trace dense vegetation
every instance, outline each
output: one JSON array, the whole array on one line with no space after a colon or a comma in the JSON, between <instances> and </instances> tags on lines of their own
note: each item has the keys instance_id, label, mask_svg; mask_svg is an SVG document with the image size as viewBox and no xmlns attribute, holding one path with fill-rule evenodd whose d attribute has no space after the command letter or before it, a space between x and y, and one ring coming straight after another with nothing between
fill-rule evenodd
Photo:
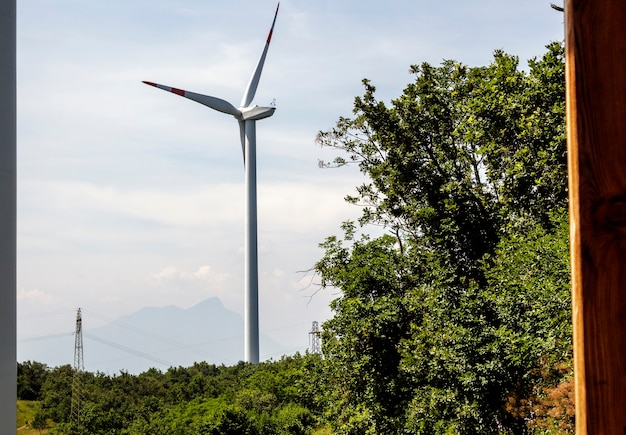
<instances>
[{"instance_id":1,"label":"dense vegetation","mask_svg":"<svg viewBox=\"0 0 626 435\"><path fill-rule=\"evenodd\" d=\"M80 393L81 401L80 425L70 419L73 369L68 365L51 369L37 362L18 363L18 398L39 401L39 413L58 423L49 433L64 434L149 434L153 435L212 434L304 434L319 426L324 434L324 423L321 418L323 406L320 401L319 380L322 375L322 358L318 355L295 355L273 362L262 363L257 366L242 363L229 367L198 363L188 368L178 367L163 372L153 369L138 375L132 375L124 372L111 376L100 373L82 372Z\"/></svg>"},{"instance_id":2,"label":"dense vegetation","mask_svg":"<svg viewBox=\"0 0 626 435\"><path fill-rule=\"evenodd\" d=\"M348 200L363 207L360 225L382 225L390 234L374 239L358 235L355 223L345 222L343 238L329 237L323 245L326 253L316 266L324 285L342 289L342 296L331 304L336 316L324 324L324 354L332 375L330 421L337 433L521 433L547 424L540 406L552 389L569 380L571 342L567 207L567 175L564 118L564 65L562 45L553 43L542 58L530 61L528 72L518 70L518 59L497 50L490 66L472 69L449 60L437 68L427 64L412 67L415 79L389 107L375 99L375 87L365 80L365 95L355 100L354 118L341 118L334 129L319 134L318 142L343 152L331 165L357 164L368 179ZM569 416L560 422L569 428Z\"/></svg>"},{"instance_id":3,"label":"dense vegetation","mask_svg":"<svg viewBox=\"0 0 626 435\"><path fill-rule=\"evenodd\" d=\"M139 375L83 374L83 433L98 434L328 433L349 434L517 434L573 433L573 417L567 203L567 176L564 115L564 62L562 44L552 43L542 57L530 61L527 70L519 70L517 58L497 50L490 66L468 67L449 60L438 66L424 64L410 68L416 79L389 106L375 99L375 87L366 79L364 96L356 98L353 117L340 119L335 128L319 134L318 143L338 150L340 157L322 166L357 165L368 180L346 199L364 208L360 221L342 223L343 236L328 238L321 244L325 254L314 267L322 287L340 289L340 296L332 302L334 317L323 324L323 355L297 355L253 366L218 367L201 363L188 368L172 368L163 374L155 369ZM27 362L20 366L19 398L39 401L44 415L58 423L56 433L80 433L68 423L72 369L68 366L52 369ZM384 228L382 237L369 237L367 227L373 225Z\"/></svg>"}]
</instances>

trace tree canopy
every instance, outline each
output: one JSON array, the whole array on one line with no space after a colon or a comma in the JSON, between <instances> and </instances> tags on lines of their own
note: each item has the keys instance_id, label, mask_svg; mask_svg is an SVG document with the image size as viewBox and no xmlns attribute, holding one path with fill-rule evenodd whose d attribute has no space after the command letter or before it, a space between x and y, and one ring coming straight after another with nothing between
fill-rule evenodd
<instances>
[{"instance_id":1,"label":"tree canopy","mask_svg":"<svg viewBox=\"0 0 626 435\"><path fill-rule=\"evenodd\" d=\"M331 420L337 433L523 433L542 419L533 405L568 376L563 368L571 359L571 344L567 207L567 173L564 116L564 65L562 44L552 43L542 57L531 60L526 71L519 69L517 57L496 50L493 62L485 67L469 67L449 60L436 67L426 63L410 68L415 78L389 106L375 98L375 85L364 79L365 94L355 99L354 116L340 118L335 128L318 134L319 144L339 150L340 156L323 166L357 164L367 180L345 199L363 207L360 226L379 225L389 230L380 238L358 237L355 223L343 223L344 238L330 237L321 245L326 253L316 265L323 286L341 289L341 296L331 303L335 316L324 324L323 349L333 381L336 405Z\"/></svg>"}]
</instances>

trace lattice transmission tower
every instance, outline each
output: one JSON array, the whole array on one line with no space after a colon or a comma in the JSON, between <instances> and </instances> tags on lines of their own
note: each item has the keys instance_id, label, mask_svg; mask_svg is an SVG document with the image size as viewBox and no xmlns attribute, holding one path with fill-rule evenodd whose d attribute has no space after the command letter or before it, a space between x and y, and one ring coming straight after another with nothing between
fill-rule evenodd
<instances>
[{"instance_id":1,"label":"lattice transmission tower","mask_svg":"<svg viewBox=\"0 0 626 435\"><path fill-rule=\"evenodd\" d=\"M82 326L82 318L81 309L78 307L76 321L75 339L73 375L71 406L71 420L77 429L80 425L81 398L82 394L81 375L84 370L83 347Z\"/></svg>"},{"instance_id":2,"label":"lattice transmission tower","mask_svg":"<svg viewBox=\"0 0 626 435\"><path fill-rule=\"evenodd\" d=\"M315 354L322 354L320 340L321 331L319 327L319 323L316 321L312 321L312 328L309 334L309 341L310 353Z\"/></svg>"}]
</instances>

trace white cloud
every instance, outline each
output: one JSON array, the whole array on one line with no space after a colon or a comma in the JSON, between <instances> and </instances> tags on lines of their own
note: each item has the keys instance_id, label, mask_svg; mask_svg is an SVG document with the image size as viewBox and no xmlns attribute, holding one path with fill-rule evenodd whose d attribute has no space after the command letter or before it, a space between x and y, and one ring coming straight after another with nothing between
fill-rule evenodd
<instances>
[{"instance_id":1,"label":"white cloud","mask_svg":"<svg viewBox=\"0 0 626 435\"><path fill-rule=\"evenodd\" d=\"M277 267L272 270L272 276L279 278L283 277L285 275L285 271Z\"/></svg>"},{"instance_id":2,"label":"white cloud","mask_svg":"<svg viewBox=\"0 0 626 435\"><path fill-rule=\"evenodd\" d=\"M231 292L238 279L232 279L231 271L217 268L209 265L203 265L193 269L186 266L167 266L147 278L145 293L150 295L154 305L168 305L173 304L185 309L211 297L219 297L226 306L238 312L242 311L240 304L241 298L238 292Z\"/></svg>"},{"instance_id":3,"label":"white cloud","mask_svg":"<svg viewBox=\"0 0 626 435\"><path fill-rule=\"evenodd\" d=\"M53 304L56 300L53 296L42 291L38 289L33 289L29 290L23 289L18 289L17 294L17 298L18 302L25 301L32 304L45 305L49 305Z\"/></svg>"},{"instance_id":4,"label":"white cloud","mask_svg":"<svg viewBox=\"0 0 626 435\"><path fill-rule=\"evenodd\" d=\"M228 276L228 273L223 273L215 271L210 265L204 265L193 271L182 270L174 266L167 266L152 276L152 281L160 286L166 286L171 285L172 282L179 281L190 283L200 283L212 285L218 285L224 282Z\"/></svg>"}]
</instances>

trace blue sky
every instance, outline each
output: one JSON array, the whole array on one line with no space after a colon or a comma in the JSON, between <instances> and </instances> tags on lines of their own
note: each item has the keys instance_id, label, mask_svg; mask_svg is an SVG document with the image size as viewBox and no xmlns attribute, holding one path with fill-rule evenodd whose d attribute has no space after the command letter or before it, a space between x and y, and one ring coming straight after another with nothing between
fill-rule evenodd
<instances>
[{"instance_id":1,"label":"blue sky","mask_svg":"<svg viewBox=\"0 0 626 435\"><path fill-rule=\"evenodd\" d=\"M175 305L185 308L214 295L230 309L243 314L243 276L244 208L243 170L237 123L233 118L140 83L147 80L219 97L238 104L262 49L277 4L273 1L141 0L19 0L18 6L18 337L49 335L73 330L76 307L99 314L94 318L85 317L85 328L94 327L147 306ZM331 291L320 292L309 302L311 276L298 272L310 268L323 254L317 245L328 235L337 234L341 221L356 218L360 211L342 201L362 179L355 169L319 170L317 161L335 156L314 143L316 132L332 127L339 116L350 115L354 98L362 93L361 79L369 78L377 88L380 101L397 97L411 80L409 65L452 59L471 65L486 65L497 48L519 56L523 66L528 58L543 54L546 43L563 39L563 16L542 0L496 0L473 2L457 0L327 1L283 0L255 103L265 105L276 99L276 115L257 124L261 330L292 350L305 350L312 320L323 321L331 315L327 305L337 294Z\"/></svg>"}]
</instances>

